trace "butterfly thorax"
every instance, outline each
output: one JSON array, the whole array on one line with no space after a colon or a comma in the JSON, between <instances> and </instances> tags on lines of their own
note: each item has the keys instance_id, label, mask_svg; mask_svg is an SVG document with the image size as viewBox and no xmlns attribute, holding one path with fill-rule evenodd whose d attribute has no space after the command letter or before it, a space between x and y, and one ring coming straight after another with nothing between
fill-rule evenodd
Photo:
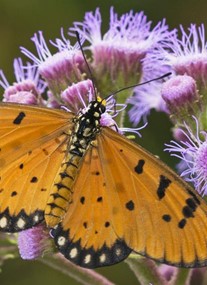
<instances>
[{"instance_id":1,"label":"butterfly thorax","mask_svg":"<svg viewBox=\"0 0 207 285\"><path fill-rule=\"evenodd\" d=\"M100 122L101 116L105 111L105 106L103 103L96 100L97 101L92 101L89 105L87 110L85 113L81 113L78 117L74 119L75 123L75 128L72 136L71 143L69 147L69 152L72 154L82 157L88 147L93 140L95 139L96 135L100 130Z\"/></svg>"},{"instance_id":2,"label":"butterfly thorax","mask_svg":"<svg viewBox=\"0 0 207 285\"><path fill-rule=\"evenodd\" d=\"M60 170L54 182L54 186L52 187L50 197L48 201L47 206L45 210L45 219L48 226L53 227L63 218L70 204L73 203L73 191L72 191L80 165L84 155L89 147L96 138L97 133L100 132L100 123L101 115L106 111L105 105L102 100L91 101L86 111L82 113L78 116L74 118L74 129L72 133L72 136L69 140L68 148L66 154L65 159L61 166Z\"/></svg>"}]
</instances>

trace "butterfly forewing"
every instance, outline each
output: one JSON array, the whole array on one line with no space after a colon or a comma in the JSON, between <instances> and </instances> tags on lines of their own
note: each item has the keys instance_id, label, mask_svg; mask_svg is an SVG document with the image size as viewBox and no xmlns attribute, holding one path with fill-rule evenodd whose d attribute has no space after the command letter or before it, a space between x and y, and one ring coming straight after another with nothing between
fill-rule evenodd
<instances>
[{"instance_id":1,"label":"butterfly forewing","mask_svg":"<svg viewBox=\"0 0 207 285\"><path fill-rule=\"evenodd\" d=\"M64 111L45 108L34 107L30 106L7 103L0 103L0 152L1 150L0 166L3 167L9 164L17 159L22 155L36 148L41 147L43 143L48 141L53 138L56 138L65 131L66 133L72 126L72 114Z\"/></svg>"},{"instance_id":2,"label":"butterfly forewing","mask_svg":"<svg viewBox=\"0 0 207 285\"><path fill-rule=\"evenodd\" d=\"M61 165L64 161L69 137L68 133L71 128L72 118L70 113L43 108L31 107L22 105L6 104L0 104L0 202L0 226L1 230L13 232L28 228L38 223L44 219L44 212L49 195L55 178L59 172Z\"/></svg>"},{"instance_id":3,"label":"butterfly forewing","mask_svg":"<svg viewBox=\"0 0 207 285\"><path fill-rule=\"evenodd\" d=\"M117 200L116 205L121 215L112 215L112 224L117 235L125 240L126 244L135 251L153 258L173 265L189 267L206 265L207 261L207 225L206 221L207 207L205 202L185 183L173 172L156 158L141 148L110 129L106 128L102 132L98 138L99 150L99 155L103 165L108 162L108 168L103 167L103 175L107 183L109 181L108 187L113 184L114 191L108 191L108 201L113 204L113 201ZM123 229L120 230L119 224L123 216Z\"/></svg>"}]
</instances>

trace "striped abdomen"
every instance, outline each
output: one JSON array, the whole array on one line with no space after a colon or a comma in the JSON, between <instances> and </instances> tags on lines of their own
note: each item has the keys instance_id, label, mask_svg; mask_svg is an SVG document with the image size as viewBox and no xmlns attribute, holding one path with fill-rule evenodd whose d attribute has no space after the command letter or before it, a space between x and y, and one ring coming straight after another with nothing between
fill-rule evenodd
<instances>
[{"instance_id":1,"label":"striped abdomen","mask_svg":"<svg viewBox=\"0 0 207 285\"><path fill-rule=\"evenodd\" d=\"M54 227L62 218L67 210L69 205L72 201L72 189L74 181L76 177L80 162L82 157L74 154L68 153L67 158L66 156L66 161L63 165L59 174L56 180L55 182L54 180L54 185L49 198L45 211L45 218L46 222L49 227Z\"/></svg>"}]
</instances>

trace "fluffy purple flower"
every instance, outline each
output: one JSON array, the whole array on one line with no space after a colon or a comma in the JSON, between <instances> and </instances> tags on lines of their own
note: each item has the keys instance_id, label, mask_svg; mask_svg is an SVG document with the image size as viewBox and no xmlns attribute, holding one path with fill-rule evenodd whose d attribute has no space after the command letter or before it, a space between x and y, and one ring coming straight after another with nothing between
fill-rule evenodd
<instances>
[{"instance_id":1,"label":"fluffy purple flower","mask_svg":"<svg viewBox=\"0 0 207 285\"><path fill-rule=\"evenodd\" d=\"M168 113L168 108L167 110L166 104L161 95L161 84L157 82L152 82L150 83L136 88L135 91L134 95L127 100L127 103L131 104L132 106L130 110L129 111L129 116L131 121L136 125L143 119L144 123L145 122L147 121L147 117L152 109L155 109L156 111L160 111Z\"/></svg>"},{"instance_id":2,"label":"fluffy purple flower","mask_svg":"<svg viewBox=\"0 0 207 285\"><path fill-rule=\"evenodd\" d=\"M3 101L5 102L9 102L22 103L27 104L36 105L41 103L41 95L45 90L46 84L40 77L37 68L32 66L29 63L24 67L21 59L19 58L14 60L14 71L16 79L16 82L10 85L5 76L3 72L4 71L0 71L0 86L4 88Z\"/></svg>"},{"instance_id":3,"label":"fluffy purple flower","mask_svg":"<svg viewBox=\"0 0 207 285\"><path fill-rule=\"evenodd\" d=\"M35 259L41 256L45 253L51 251L52 247L52 240L49 235L48 230L47 232L44 225L39 225L30 229L23 231L18 234L18 246L20 254L22 258L23 259L30 260Z\"/></svg>"},{"instance_id":4,"label":"fluffy purple flower","mask_svg":"<svg viewBox=\"0 0 207 285\"><path fill-rule=\"evenodd\" d=\"M172 115L171 118L176 122L180 121L181 122L190 116L188 115L193 115L197 116L201 110L201 104L199 95L197 89L196 81L190 76L186 75L178 75L171 78L163 84L161 92L162 97L165 102L170 114Z\"/></svg>"},{"instance_id":5,"label":"fluffy purple flower","mask_svg":"<svg viewBox=\"0 0 207 285\"><path fill-rule=\"evenodd\" d=\"M186 123L185 125L186 131L180 130L186 138L178 142L172 140L170 144L166 144L167 148L165 150L169 151L172 155L177 157L181 159L182 163L180 168L181 176L187 181L192 183L199 194L206 195L207 193L207 133L199 130L199 124L198 120L194 117L196 124L196 135L192 130Z\"/></svg>"},{"instance_id":6,"label":"fluffy purple flower","mask_svg":"<svg viewBox=\"0 0 207 285\"><path fill-rule=\"evenodd\" d=\"M83 23L75 22L74 27L70 29L70 34L75 31L78 31L80 35L91 44L87 48L91 50L93 59L92 65L95 76L99 79L103 77L112 82L111 89L115 81L117 89L128 85L128 86L139 82L144 76L143 63L143 59L147 57L148 53L154 52L159 45L168 41L168 35L175 32L169 32L164 20L160 22L152 29L152 24L142 12L138 13L130 12L125 14L120 17L115 13L113 8L110 9L110 23L108 31L102 35L101 29L102 21L99 9L96 9L95 13L90 12L86 14ZM151 76L153 77L153 72L157 73L154 68L151 72ZM157 61L156 70L158 70L159 63ZM101 86L101 81L97 83ZM110 93L112 90L108 90Z\"/></svg>"},{"instance_id":7,"label":"fluffy purple flower","mask_svg":"<svg viewBox=\"0 0 207 285\"><path fill-rule=\"evenodd\" d=\"M185 74L190 76L194 78L197 82L199 89L203 86L205 87L207 82L207 45L205 37L205 31L204 24L198 27L194 24L191 24L187 33L181 25L181 39L180 39L174 35L171 39L171 43L166 45L167 49L163 50L163 60L166 65L170 65L171 67L177 75L181 75Z\"/></svg>"},{"instance_id":8,"label":"fluffy purple flower","mask_svg":"<svg viewBox=\"0 0 207 285\"><path fill-rule=\"evenodd\" d=\"M63 35L62 36L63 39L56 39L56 42L52 44L57 48L57 52L53 54L50 51L43 36L42 32L40 32L35 34L32 38L36 48L38 56L36 56L32 53L23 47L21 47L21 51L34 62L34 63L38 68L40 74L46 81L49 87L52 91L56 98L57 96L71 84L83 80L83 74L85 71L85 62L81 52L78 44L71 46L69 40L65 39Z\"/></svg>"},{"instance_id":9,"label":"fluffy purple flower","mask_svg":"<svg viewBox=\"0 0 207 285\"><path fill-rule=\"evenodd\" d=\"M60 96L62 100L62 101L66 103L70 110L76 113L85 106L87 106L89 102L95 99L95 96L93 88L93 84L91 80L87 79L73 84L67 88L62 92Z\"/></svg>"},{"instance_id":10,"label":"fluffy purple flower","mask_svg":"<svg viewBox=\"0 0 207 285\"><path fill-rule=\"evenodd\" d=\"M180 77L180 80L171 78L172 80L164 84L163 89L161 86L162 95L171 114L174 113L184 120L188 113L197 116L198 114L206 103L207 68L207 45L205 37L205 32L204 25L198 27L192 23L187 33L181 25L181 35L180 39L176 33L168 33L168 41L163 41L152 53L148 53L143 62L145 72L144 79L147 79L151 69L157 70L157 65L159 70L172 72L178 76L188 76L189 80L186 81L187 77ZM132 108L131 115L132 120L136 123L134 112L138 109L143 111L142 112L145 119L152 107L159 111L159 106L154 108L155 102L159 95L152 98L150 90L146 90L145 94L139 93L140 91L138 87L135 92L134 98L130 99L135 106ZM145 108L141 109L138 105L141 101L141 107L144 103ZM177 81L177 87L176 89L174 80ZM153 104L150 104L150 96Z\"/></svg>"},{"instance_id":11,"label":"fluffy purple flower","mask_svg":"<svg viewBox=\"0 0 207 285\"><path fill-rule=\"evenodd\" d=\"M182 107L183 105L191 103L196 100L198 99L197 93L196 84L195 80L191 77L186 75L181 75L173 77L163 84L162 89L162 96L166 103L169 107L170 108L174 106Z\"/></svg>"},{"instance_id":12,"label":"fluffy purple flower","mask_svg":"<svg viewBox=\"0 0 207 285\"><path fill-rule=\"evenodd\" d=\"M151 28L152 22L148 21L146 17L143 12L135 13L132 11L123 15L119 18L117 14L115 13L113 8L111 8L110 13L110 23L108 31L103 35L101 33L101 25L102 21L101 16L99 9L96 9L95 13L90 12L86 13L85 18L83 23L77 22L74 23L74 28L71 28L70 31L78 31L80 35L91 43L90 49L92 49L95 56L96 52L96 48L100 46L103 47L115 49L118 51L125 51L126 55L129 53L136 53L139 59L139 55L145 55L149 50L153 50L159 43L163 41L167 41L167 37L169 36L168 26L165 24L165 20L161 21L153 28Z\"/></svg>"}]
</instances>

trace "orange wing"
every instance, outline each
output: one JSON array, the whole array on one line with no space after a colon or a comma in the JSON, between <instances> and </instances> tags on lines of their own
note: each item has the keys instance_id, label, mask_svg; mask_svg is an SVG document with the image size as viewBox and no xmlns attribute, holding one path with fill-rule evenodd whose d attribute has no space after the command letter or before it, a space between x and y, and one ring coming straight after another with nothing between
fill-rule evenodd
<instances>
[{"instance_id":1,"label":"orange wing","mask_svg":"<svg viewBox=\"0 0 207 285\"><path fill-rule=\"evenodd\" d=\"M116 233L111 223L111 205L107 203L108 188L104 179L101 160L100 162L99 150L95 147L90 147L85 156L83 161L73 189L73 200L63 220L51 233L60 252L63 253L66 258L79 265L85 267L93 268L105 265L110 265L119 262L128 256L131 251L126 245L124 241L118 238ZM114 206L115 208L118 201L114 201Z\"/></svg>"},{"instance_id":2,"label":"orange wing","mask_svg":"<svg viewBox=\"0 0 207 285\"><path fill-rule=\"evenodd\" d=\"M40 222L44 219L44 211L50 192L51 187L61 165L64 161L66 149L70 131L72 127L72 114L59 110L55 110L44 108L32 107L24 105L10 104L0 104L0 230L13 232L28 228Z\"/></svg>"},{"instance_id":3,"label":"orange wing","mask_svg":"<svg viewBox=\"0 0 207 285\"><path fill-rule=\"evenodd\" d=\"M206 221L207 207L206 203L197 195L195 191L163 163L145 150L108 128L103 128L97 139L97 146L92 145L86 154L75 183L73 200L62 222L52 231L57 247L67 258L81 266L92 268L116 263L127 257L131 250L165 263L187 267L203 266L207 265L207 225Z\"/></svg>"}]
</instances>

